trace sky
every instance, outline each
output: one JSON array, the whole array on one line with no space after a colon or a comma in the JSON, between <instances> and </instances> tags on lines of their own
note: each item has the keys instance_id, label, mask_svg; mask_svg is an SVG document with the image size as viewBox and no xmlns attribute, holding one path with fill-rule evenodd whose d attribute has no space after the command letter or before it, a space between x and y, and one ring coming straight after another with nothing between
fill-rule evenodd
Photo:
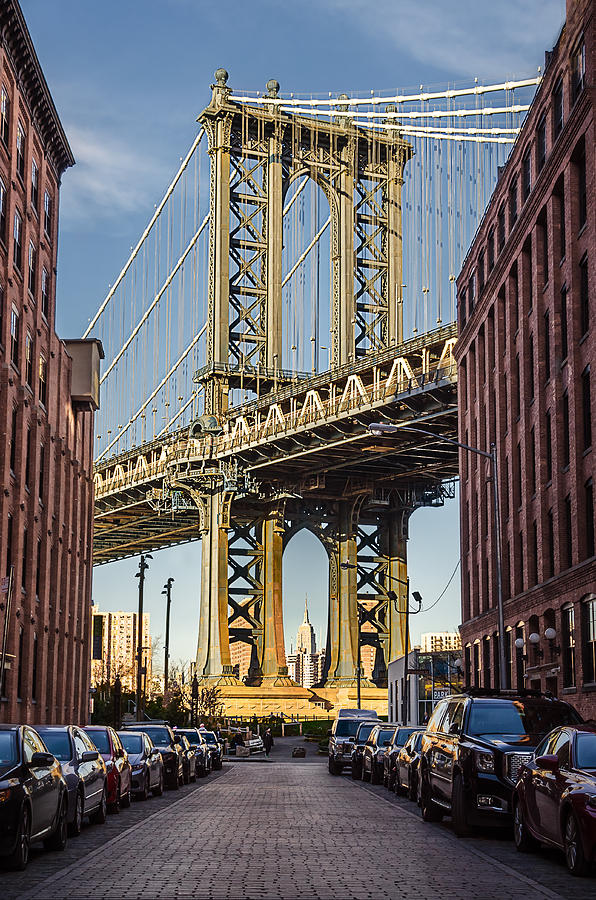
<instances>
[{"instance_id":1,"label":"sky","mask_svg":"<svg viewBox=\"0 0 596 900\"><path fill-rule=\"evenodd\" d=\"M78 164L62 176L57 297L57 330L61 337L79 337L117 275L196 134L196 117L209 101L213 72L222 65L229 71L229 86L239 90L263 90L268 79L277 78L283 92L382 92L480 79L500 80L534 75L557 38L566 13L563 0L468 0L378 1L371 7L369 0L300 0L292 4L261 0L221 0L217 4L194 0L20 0L42 67ZM154 554L145 584L145 609L150 612L152 636L163 641L165 608L161 590L168 577L174 576L171 649L173 660L187 662L196 655L200 545L194 543ZM409 571L412 590L420 591L428 608L440 597L459 561L459 524L456 498L439 509L421 509L410 518ZM326 638L327 559L314 537L304 532L292 539L284 557L284 612L287 650L302 619L306 593L318 640ZM138 560L129 560L94 569L93 599L103 610L136 609ZM455 630L460 620L458 571L439 603L411 621L413 641L424 631Z\"/></svg>"}]
</instances>

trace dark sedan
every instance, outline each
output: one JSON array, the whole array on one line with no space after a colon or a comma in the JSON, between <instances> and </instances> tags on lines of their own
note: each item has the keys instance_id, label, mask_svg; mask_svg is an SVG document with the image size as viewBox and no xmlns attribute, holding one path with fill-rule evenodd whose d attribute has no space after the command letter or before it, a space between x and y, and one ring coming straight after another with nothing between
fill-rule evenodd
<instances>
[{"instance_id":1,"label":"dark sedan","mask_svg":"<svg viewBox=\"0 0 596 900\"><path fill-rule=\"evenodd\" d=\"M423 730L419 730L411 733L404 745L398 753L396 765L395 793L405 792L411 801L416 802L418 798L420 752L422 740Z\"/></svg>"},{"instance_id":2,"label":"dark sedan","mask_svg":"<svg viewBox=\"0 0 596 900\"><path fill-rule=\"evenodd\" d=\"M40 736L29 726L0 725L0 856L10 868L21 870L26 868L31 843L43 840L46 849L64 850L67 843L67 825L68 805L67 786L58 761L47 749Z\"/></svg>"},{"instance_id":3,"label":"dark sedan","mask_svg":"<svg viewBox=\"0 0 596 900\"><path fill-rule=\"evenodd\" d=\"M362 757L365 745L373 728L380 723L377 719L372 721L365 721L359 724L356 732L353 738L348 738L349 741L353 742L351 770L352 779L359 780L362 778Z\"/></svg>"},{"instance_id":4,"label":"dark sedan","mask_svg":"<svg viewBox=\"0 0 596 900\"><path fill-rule=\"evenodd\" d=\"M223 761L222 746L214 732L202 729L199 729L207 744L211 758L212 769L216 770L222 768Z\"/></svg>"},{"instance_id":5,"label":"dark sedan","mask_svg":"<svg viewBox=\"0 0 596 900\"><path fill-rule=\"evenodd\" d=\"M410 736L416 729L411 727L403 726L396 729L390 743L383 755L383 785L393 791L396 785L397 759L400 751Z\"/></svg>"},{"instance_id":6,"label":"dark sedan","mask_svg":"<svg viewBox=\"0 0 596 900\"><path fill-rule=\"evenodd\" d=\"M153 743L161 753L164 767L164 775L166 786L170 789L177 790L184 781L183 752L181 747L175 740L174 733L170 726L162 723L132 723L124 727L128 730L147 734Z\"/></svg>"},{"instance_id":7,"label":"dark sedan","mask_svg":"<svg viewBox=\"0 0 596 900\"><path fill-rule=\"evenodd\" d=\"M373 784L377 784L381 783L383 776L383 759L386 748L390 746L397 728L396 724L383 723L377 725L373 728L365 745L362 756L362 781L369 781Z\"/></svg>"},{"instance_id":8,"label":"dark sedan","mask_svg":"<svg viewBox=\"0 0 596 900\"><path fill-rule=\"evenodd\" d=\"M107 772L107 779L108 807L111 812L118 813L120 809L129 807L131 802L132 771L126 752L115 730L108 726L92 726L85 726L85 731L101 755L105 763Z\"/></svg>"},{"instance_id":9,"label":"dark sedan","mask_svg":"<svg viewBox=\"0 0 596 900\"><path fill-rule=\"evenodd\" d=\"M150 791L154 796L162 796L164 788L164 766L160 751L155 747L147 734L140 732L120 731L118 735L127 753L132 770L132 790L136 798L147 801Z\"/></svg>"},{"instance_id":10,"label":"dark sedan","mask_svg":"<svg viewBox=\"0 0 596 900\"><path fill-rule=\"evenodd\" d=\"M185 735L195 753L195 770L198 777L204 777L208 775L211 769L211 755L206 741L204 737L204 733L197 728L178 728L175 732Z\"/></svg>"},{"instance_id":11,"label":"dark sedan","mask_svg":"<svg viewBox=\"0 0 596 900\"><path fill-rule=\"evenodd\" d=\"M175 731L175 739L182 751L183 759L183 775L184 783L187 784L191 781L196 781L196 773L195 752L192 748L187 738L182 732Z\"/></svg>"},{"instance_id":12,"label":"dark sedan","mask_svg":"<svg viewBox=\"0 0 596 900\"><path fill-rule=\"evenodd\" d=\"M570 873L579 876L586 875L596 860L596 727L586 724L575 727L562 727L554 729L537 747L534 755L523 767L514 793L514 836L517 849L524 852L537 848L541 842L563 849Z\"/></svg>"},{"instance_id":13,"label":"dark sedan","mask_svg":"<svg viewBox=\"0 0 596 900\"><path fill-rule=\"evenodd\" d=\"M84 816L89 816L89 821L93 824L104 824L107 812L107 773L104 761L88 736L83 730L75 726L38 726L37 730L48 749L60 762L68 790L68 822L71 835L80 835Z\"/></svg>"}]
</instances>

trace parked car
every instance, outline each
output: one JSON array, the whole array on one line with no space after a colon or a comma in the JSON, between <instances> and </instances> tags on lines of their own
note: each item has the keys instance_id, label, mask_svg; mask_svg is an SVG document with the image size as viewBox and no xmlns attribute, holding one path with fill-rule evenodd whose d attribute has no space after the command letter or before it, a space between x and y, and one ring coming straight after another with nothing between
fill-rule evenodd
<instances>
[{"instance_id":1,"label":"parked car","mask_svg":"<svg viewBox=\"0 0 596 900\"><path fill-rule=\"evenodd\" d=\"M377 784L381 783L383 778L383 764L386 748L390 746L398 725L383 722L373 728L365 744L362 754L362 780Z\"/></svg>"},{"instance_id":2,"label":"parked car","mask_svg":"<svg viewBox=\"0 0 596 900\"><path fill-rule=\"evenodd\" d=\"M201 733L205 740L211 757L211 765L213 770L221 769L223 764L223 749L221 743L214 732L204 729L200 729Z\"/></svg>"},{"instance_id":3,"label":"parked car","mask_svg":"<svg viewBox=\"0 0 596 900\"><path fill-rule=\"evenodd\" d=\"M362 756L365 744L373 728L379 723L378 718L370 721L360 722L353 740L350 744L352 748L351 768L352 780L361 779L362 775Z\"/></svg>"},{"instance_id":4,"label":"parked car","mask_svg":"<svg viewBox=\"0 0 596 900\"><path fill-rule=\"evenodd\" d=\"M386 749L383 755L383 785L391 790L396 790L397 760L399 753L410 736L417 729L410 726L401 726L396 729L388 747Z\"/></svg>"},{"instance_id":5,"label":"parked car","mask_svg":"<svg viewBox=\"0 0 596 900\"><path fill-rule=\"evenodd\" d=\"M60 763L68 791L68 822L70 834L75 836L81 833L83 817L88 816L91 824L104 824L107 813L107 770L103 759L87 734L78 726L38 726L36 729L48 749Z\"/></svg>"},{"instance_id":6,"label":"parked car","mask_svg":"<svg viewBox=\"0 0 596 900\"><path fill-rule=\"evenodd\" d=\"M419 786L419 765L423 731L418 729L410 735L397 755L396 768L396 775L394 787L397 794L405 792L411 801L416 802L418 798Z\"/></svg>"},{"instance_id":7,"label":"parked car","mask_svg":"<svg viewBox=\"0 0 596 900\"><path fill-rule=\"evenodd\" d=\"M422 739L420 767L422 816L425 821L438 821L450 813L455 833L463 837L471 826L492 825L510 826L512 819L512 796L522 765L531 758L536 747L553 728L559 725L578 725L582 719L572 706L549 695L531 691L493 691L476 689L441 700L433 711Z\"/></svg>"},{"instance_id":8,"label":"parked car","mask_svg":"<svg viewBox=\"0 0 596 900\"><path fill-rule=\"evenodd\" d=\"M526 852L536 849L541 842L563 849L569 871L578 876L586 875L596 859L596 726L587 724L583 726L556 728L538 746L533 757L523 766L515 791L513 805L515 843L519 851Z\"/></svg>"},{"instance_id":9,"label":"parked car","mask_svg":"<svg viewBox=\"0 0 596 900\"><path fill-rule=\"evenodd\" d=\"M205 777L211 770L211 755L203 732L196 728L178 728L175 733L180 733L185 735L195 753L195 770L198 777Z\"/></svg>"},{"instance_id":10,"label":"parked car","mask_svg":"<svg viewBox=\"0 0 596 900\"><path fill-rule=\"evenodd\" d=\"M192 781L196 781L196 772L195 753L190 744L186 736L179 731L175 731L175 742L181 747L183 756L183 778L185 785Z\"/></svg>"},{"instance_id":11,"label":"parked car","mask_svg":"<svg viewBox=\"0 0 596 900\"><path fill-rule=\"evenodd\" d=\"M131 802L132 772L127 754L115 730L109 726L88 725L84 730L100 753L105 763L107 772L107 795L108 809L114 813L119 813L121 808L128 808Z\"/></svg>"},{"instance_id":12,"label":"parked car","mask_svg":"<svg viewBox=\"0 0 596 900\"><path fill-rule=\"evenodd\" d=\"M344 767L352 764L352 752L354 741L358 728L361 723L372 719L378 721L378 716L375 710L340 710L337 717L328 733L329 737L328 748L328 764L330 775L340 775Z\"/></svg>"},{"instance_id":13,"label":"parked car","mask_svg":"<svg viewBox=\"0 0 596 900\"><path fill-rule=\"evenodd\" d=\"M40 736L30 726L0 725L0 855L8 867L23 871L28 863L30 844L43 840L46 849L64 850L67 842L68 790L59 762L48 750Z\"/></svg>"},{"instance_id":14,"label":"parked car","mask_svg":"<svg viewBox=\"0 0 596 900\"><path fill-rule=\"evenodd\" d=\"M162 796L164 788L164 767L161 753L153 744L148 735L142 732L120 731L118 735L127 753L132 771L132 791L137 799L146 800L151 792L155 796Z\"/></svg>"},{"instance_id":15,"label":"parked car","mask_svg":"<svg viewBox=\"0 0 596 900\"><path fill-rule=\"evenodd\" d=\"M181 746L176 743L172 728L166 724L144 723L130 723L125 726L123 730L141 732L147 734L155 746L159 750L163 760L165 784L170 789L177 790L184 780L183 761L183 752Z\"/></svg>"}]
</instances>

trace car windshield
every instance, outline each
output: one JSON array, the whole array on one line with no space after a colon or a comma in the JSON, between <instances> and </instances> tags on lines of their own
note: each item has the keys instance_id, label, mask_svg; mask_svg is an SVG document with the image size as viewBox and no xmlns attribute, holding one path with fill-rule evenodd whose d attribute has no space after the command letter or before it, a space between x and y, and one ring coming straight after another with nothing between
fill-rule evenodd
<instances>
[{"instance_id":1,"label":"car windshield","mask_svg":"<svg viewBox=\"0 0 596 900\"><path fill-rule=\"evenodd\" d=\"M165 726L156 726L154 727L145 727L140 729L149 736L155 746L169 746L171 742L169 731Z\"/></svg>"},{"instance_id":2,"label":"car windshield","mask_svg":"<svg viewBox=\"0 0 596 900\"><path fill-rule=\"evenodd\" d=\"M335 736L338 737L355 736L360 724L358 719L343 718L337 721Z\"/></svg>"},{"instance_id":3,"label":"car windshield","mask_svg":"<svg viewBox=\"0 0 596 900\"><path fill-rule=\"evenodd\" d=\"M123 732L118 734L126 752L134 754L143 752L143 738L139 735Z\"/></svg>"},{"instance_id":4,"label":"car windshield","mask_svg":"<svg viewBox=\"0 0 596 900\"><path fill-rule=\"evenodd\" d=\"M199 738L197 736L196 732L189 730L185 730L177 729L177 733L182 735L186 737L190 742L195 744L199 742Z\"/></svg>"},{"instance_id":5,"label":"car windshield","mask_svg":"<svg viewBox=\"0 0 596 900\"><path fill-rule=\"evenodd\" d=\"M59 761L69 761L72 757L72 751L68 733L65 731L50 731L40 730L39 733L48 749Z\"/></svg>"},{"instance_id":6,"label":"car windshield","mask_svg":"<svg viewBox=\"0 0 596 900\"><path fill-rule=\"evenodd\" d=\"M557 726L578 724L581 720L577 713L569 706L559 703L535 700L515 700L495 699L478 701L473 703L467 731L472 735L511 736L534 735L544 735Z\"/></svg>"},{"instance_id":7,"label":"car windshield","mask_svg":"<svg viewBox=\"0 0 596 900\"><path fill-rule=\"evenodd\" d=\"M413 733L413 729L409 728L399 728L395 735L394 742L397 746L403 746L406 742L409 736Z\"/></svg>"},{"instance_id":8,"label":"car windshield","mask_svg":"<svg viewBox=\"0 0 596 900\"><path fill-rule=\"evenodd\" d=\"M596 734L590 733L577 734L576 753L576 767L582 769L596 770Z\"/></svg>"},{"instance_id":9,"label":"car windshield","mask_svg":"<svg viewBox=\"0 0 596 900\"><path fill-rule=\"evenodd\" d=\"M214 732L202 731L202 734L206 741L210 743L214 743L216 742L216 738Z\"/></svg>"},{"instance_id":10,"label":"car windshield","mask_svg":"<svg viewBox=\"0 0 596 900\"><path fill-rule=\"evenodd\" d=\"M15 733L11 731L0 731L0 769L5 769L11 767L17 763L17 751Z\"/></svg>"},{"instance_id":11,"label":"car windshield","mask_svg":"<svg viewBox=\"0 0 596 900\"><path fill-rule=\"evenodd\" d=\"M98 731L93 730L86 732L100 753L105 754L110 754L111 752L108 735L107 731L102 730Z\"/></svg>"},{"instance_id":12,"label":"car windshield","mask_svg":"<svg viewBox=\"0 0 596 900\"><path fill-rule=\"evenodd\" d=\"M358 741L366 741L375 725L372 723L370 724L362 725L357 733L357 737Z\"/></svg>"},{"instance_id":13,"label":"car windshield","mask_svg":"<svg viewBox=\"0 0 596 900\"><path fill-rule=\"evenodd\" d=\"M396 728L391 728L389 729L381 729L378 733L376 740L377 746L382 746L385 741L390 742L392 738Z\"/></svg>"}]
</instances>

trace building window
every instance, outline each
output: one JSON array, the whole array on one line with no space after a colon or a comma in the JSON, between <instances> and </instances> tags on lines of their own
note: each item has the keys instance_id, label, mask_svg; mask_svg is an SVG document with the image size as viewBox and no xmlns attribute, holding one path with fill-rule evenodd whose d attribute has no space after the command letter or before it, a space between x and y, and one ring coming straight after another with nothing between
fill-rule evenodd
<instances>
[{"instance_id":1,"label":"building window","mask_svg":"<svg viewBox=\"0 0 596 900\"><path fill-rule=\"evenodd\" d=\"M40 594L41 568L42 543L41 539L38 539L37 546L36 573L35 585L35 589L36 597L39 598Z\"/></svg>"},{"instance_id":2,"label":"building window","mask_svg":"<svg viewBox=\"0 0 596 900\"><path fill-rule=\"evenodd\" d=\"M18 658L17 681L17 698L22 700L23 676L23 663L24 641L24 630L21 625L19 629L18 650Z\"/></svg>"},{"instance_id":3,"label":"building window","mask_svg":"<svg viewBox=\"0 0 596 900\"><path fill-rule=\"evenodd\" d=\"M7 148L9 144L10 118L10 108L11 104L6 90L4 86L2 86L0 100L0 137Z\"/></svg>"},{"instance_id":4,"label":"building window","mask_svg":"<svg viewBox=\"0 0 596 900\"><path fill-rule=\"evenodd\" d=\"M471 316L475 305L476 295L476 283L475 272L469 277L468 286L469 316Z\"/></svg>"},{"instance_id":5,"label":"building window","mask_svg":"<svg viewBox=\"0 0 596 900\"><path fill-rule=\"evenodd\" d=\"M552 481L552 434L551 413L549 409L546 413L546 445L545 449L546 461L546 468L547 482Z\"/></svg>"},{"instance_id":6,"label":"building window","mask_svg":"<svg viewBox=\"0 0 596 900\"><path fill-rule=\"evenodd\" d=\"M13 261L16 268L20 271L22 270L22 219L19 212L15 210L13 234Z\"/></svg>"},{"instance_id":7,"label":"building window","mask_svg":"<svg viewBox=\"0 0 596 900\"><path fill-rule=\"evenodd\" d=\"M524 674L524 649L523 645L520 649L516 648L516 689L519 691L525 687ZM524 641L524 626L522 622L515 627L515 639Z\"/></svg>"},{"instance_id":8,"label":"building window","mask_svg":"<svg viewBox=\"0 0 596 900\"><path fill-rule=\"evenodd\" d=\"M32 297L35 298L36 294L37 268L37 251L34 244L31 240L29 244L28 269L28 288Z\"/></svg>"},{"instance_id":9,"label":"building window","mask_svg":"<svg viewBox=\"0 0 596 900\"><path fill-rule=\"evenodd\" d=\"M530 434L530 443L531 465L531 492L534 496L536 492L536 451L535 428L533 425Z\"/></svg>"},{"instance_id":10,"label":"building window","mask_svg":"<svg viewBox=\"0 0 596 900\"><path fill-rule=\"evenodd\" d=\"M491 669L490 646L490 638L486 635L482 641L483 655L483 685L486 689L491 687Z\"/></svg>"},{"instance_id":11,"label":"building window","mask_svg":"<svg viewBox=\"0 0 596 900\"><path fill-rule=\"evenodd\" d=\"M504 461L504 473L505 477L504 482L504 506L505 518L508 519L510 514L509 493L509 460L507 456L505 456Z\"/></svg>"},{"instance_id":12,"label":"building window","mask_svg":"<svg viewBox=\"0 0 596 900\"><path fill-rule=\"evenodd\" d=\"M522 476L522 460L521 443L518 441L516 449L516 491L517 489L516 503L517 507L521 507L522 503L522 483L523 485Z\"/></svg>"},{"instance_id":13,"label":"building window","mask_svg":"<svg viewBox=\"0 0 596 900\"><path fill-rule=\"evenodd\" d=\"M514 265L511 270L510 275L511 280L510 285L511 294L510 298L510 302L512 310L513 322L513 333L516 334L519 329L519 291L518 272L517 265Z\"/></svg>"},{"instance_id":14,"label":"building window","mask_svg":"<svg viewBox=\"0 0 596 900\"><path fill-rule=\"evenodd\" d=\"M560 294L560 306L561 328L561 357L563 361L568 357L568 327L567 304L567 286L563 285Z\"/></svg>"},{"instance_id":15,"label":"building window","mask_svg":"<svg viewBox=\"0 0 596 900\"><path fill-rule=\"evenodd\" d=\"M25 380L28 387L32 388L33 384L32 380L33 376L33 340L29 330L26 335L25 346Z\"/></svg>"},{"instance_id":16,"label":"building window","mask_svg":"<svg viewBox=\"0 0 596 900\"><path fill-rule=\"evenodd\" d=\"M37 701L37 682L38 660L38 642L37 633L34 632L33 637L32 667L31 686L31 697L33 701Z\"/></svg>"},{"instance_id":17,"label":"building window","mask_svg":"<svg viewBox=\"0 0 596 900\"><path fill-rule=\"evenodd\" d=\"M536 163L537 172L540 172L544 165L546 160L546 117L543 115L539 122L537 127L536 148Z\"/></svg>"},{"instance_id":18,"label":"building window","mask_svg":"<svg viewBox=\"0 0 596 900\"><path fill-rule=\"evenodd\" d=\"M39 402L45 406L47 405L47 359L40 353L39 362Z\"/></svg>"},{"instance_id":19,"label":"building window","mask_svg":"<svg viewBox=\"0 0 596 900\"><path fill-rule=\"evenodd\" d=\"M484 251L481 251L478 258L477 272L478 274L478 288L480 293L484 287L485 281L485 258Z\"/></svg>"},{"instance_id":20,"label":"building window","mask_svg":"<svg viewBox=\"0 0 596 900\"><path fill-rule=\"evenodd\" d=\"M508 197L509 207L509 217L510 229L512 229L518 217L518 202L517 198L518 190L518 185L517 178L513 178L510 185Z\"/></svg>"},{"instance_id":21,"label":"building window","mask_svg":"<svg viewBox=\"0 0 596 900\"><path fill-rule=\"evenodd\" d=\"M548 383L550 379L551 373L551 366L550 335L550 314L548 308L544 314L544 331L545 371L545 379Z\"/></svg>"},{"instance_id":22,"label":"building window","mask_svg":"<svg viewBox=\"0 0 596 900\"><path fill-rule=\"evenodd\" d=\"M22 557L21 576L21 586L24 591L26 588L26 579L28 566L27 562L28 540L28 532L27 528L23 528L23 533Z\"/></svg>"},{"instance_id":23,"label":"building window","mask_svg":"<svg viewBox=\"0 0 596 900\"><path fill-rule=\"evenodd\" d=\"M512 631L510 627L505 630L505 650L506 672L506 688L511 690L512 680Z\"/></svg>"},{"instance_id":24,"label":"building window","mask_svg":"<svg viewBox=\"0 0 596 900\"><path fill-rule=\"evenodd\" d=\"M579 203L579 226L580 230L585 224L587 219L587 198L586 175L586 161L585 144L582 140L576 159L578 187Z\"/></svg>"},{"instance_id":25,"label":"building window","mask_svg":"<svg viewBox=\"0 0 596 900\"><path fill-rule=\"evenodd\" d=\"M574 610L572 604L562 608L562 644L563 666L563 687L575 687L575 637Z\"/></svg>"},{"instance_id":26,"label":"building window","mask_svg":"<svg viewBox=\"0 0 596 900\"><path fill-rule=\"evenodd\" d=\"M17 173L22 182L24 181L25 173L25 132L21 122L19 121L17 128L16 149L16 165Z\"/></svg>"},{"instance_id":27,"label":"building window","mask_svg":"<svg viewBox=\"0 0 596 900\"><path fill-rule=\"evenodd\" d=\"M592 596L583 602L582 607L583 629L584 640L583 641L583 674L585 683L594 683L596 680L596 596Z\"/></svg>"},{"instance_id":28,"label":"building window","mask_svg":"<svg viewBox=\"0 0 596 900\"><path fill-rule=\"evenodd\" d=\"M10 454L9 453L10 471L14 474L16 467L16 454L17 432L17 423L18 411L16 406L12 408L11 423Z\"/></svg>"},{"instance_id":29,"label":"building window","mask_svg":"<svg viewBox=\"0 0 596 900\"><path fill-rule=\"evenodd\" d=\"M553 510L549 509L547 516L548 556L549 569L548 572L548 577L553 577L555 573L554 560L554 519Z\"/></svg>"},{"instance_id":30,"label":"building window","mask_svg":"<svg viewBox=\"0 0 596 900\"><path fill-rule=\"evenodd\" d=\"M5 572L6 576L9 576L12 563L13 530L13 518L11 514L8 514L7 523L6 553L6 568Z\"/></svg>"},{"instance_id":31,"label":"building window","mask_svg":"<svg viewBox=\"0 0 596 900\"><path fill-rule=\"evenodd\" d=\"M39 171L38 166L35 160L32 160L31 177L31 204L35 212L39 213Z\"/></svg>"},{"instance_id":32,"label":"building window","mask_svg":"<svg viewBox=\"0 0 596 900\"><path fill-rule=\"evenodd\" d=\"M52 233L52 200L48 192L45 190L44 197L44 230L47 236L51 239Z\"/></svg>"},{"instance_id":33,"label":"building window","mask_svg":"<svg viewBox=\"0 0 596 900\"><path fill-rule=\"evenodd\" d=\"M515 398L516 403L514 412L516 420L520 418L521 410L521 380L520 361L519 354L517 354L515 364L515 389L516 391Z\"/></svg>"},{"instance_id":34,"label":"building window","mask_svg":"<svg viewBox=\"0 0 596 900\"><path fill-rule=\"evenodd\" d=\"M546 209L544 209L538 218L538 227L540 231L540 245L542 252L542 264L543 286L546 286L549 280L549 259L548 236L547 218Z\"/></svg>"},{"instance_id":35,"label":"building window","mask_svg":"<svg viewBox=\"0 0 596 900\"><path fill-rule=\"evenodd\" d=\"M571 496L567 495L564 500L565 533L566 553L566 563L565 568L571 568L573 561L572 534L572 517Z\"/></svg>"},{"instance_id":36,"label":"building window","mask_svg":"<svg viewBox=\"0 0 596 900\"><path fill-rule=\"evenodd\" d=\"M595 553L594 509L593 484L592 477L584 484L585 517L586 553L586 558L591 558Z\"/></svg>"},{"instance_id":37,"label":"building window","mask_svg":"<svg viewBox=\"0 0 596 900\"><path fill-rule=\"evenodd\" d=\"M583 430L583 438L584 450L587 450L592 444L591 402L590 381L590 368L588 365L581 375L582 393Z\"/></svg>"},{"instance_id":38,"label":"building window","mask_svg":"<svg viewBox=\"0 0 596 900\"><path fill-rule=\"evenodd\" d=\"M494 231L495 230L491 229L488 234L487 243L487 249L488 271L490 272L494 267L495 260L494 255Z\"/></svg>"},{"instance_id":39,"label":"building window","mask_svg":"<svg viewBox=\"0 0 596 900\"><path fill-rule=\"evenodd\" d=\"M45 459L45 449L43 443L40 447L39 466L39 475L38 496L40 501L43 502L44 493Z\"/></svg>"},{"instance_id":40,"label":"building window","mask_svg":"<svg viewBox=\"0 0 596 900\"><path fill-rule=\"evenodd\" d=\"M532 253L532 248L531 235L525 243L523 249L524 270L527 278L528 290L529 312L531 312L533 305L533 276Z\"/></svg>"},{"instance_id":41,"label":"building window","mask_svg":"<svg viewBox=\"0 0 596 900\"><path fill-rule=\"evenodd\" d=\"M465 290L459 291L458 298L459 316L461 323L462 328L465 324L467 316L466 313L466 297Z\"/></svg>"},{"instance_id":42,"label":"building window","mask_svg":"<svg viewBox=\"0 0 596 900\"><path fill-rule=\"evenodd\" d=\"M584 256L580 263L580 324L582 336L588 333L589 327L589 314L588 263L587 256Z\"/></svg>"},{"instance_id":43,"label":"building window","mask_svg":"<svg viewBox=\"0 0 596 900\"><path fill-rule=\"evenodd\" d=\"M560 134L563 128L564 120L563 82L562 77L556 83L553 94L553 134L555 139Z\"/></svg>"},{"instance_id":44,"label":"building window","mask_svg":"<svg viewBox=\"0 0 596 900\"><path fill-rule=\"evenodd\" d=\"M565 468L569 466L570 462L570 441L569 418L569 400L568 391L566 388L562 397L562 412L563 434L563 467Z\"/></svg>"},{"instance_id":45,"label":"building window","mask_svg":"<svg viewBox=\"0 0 596 900\"><path fill-rule=\"evenodd\" d=\"M533 334L529 334L529 392L530 400L533 400L535 395L535 382L534 367L535 363L534 356L534 341Z\"/></svg>"},{"instance_id":46,"label":"building window","mask_svg":"<svg viewBox=\"0 0 596 900\"><path fill-rule=\"evenodd\" d=\"M565 210L565 196L563 184L563 179L561 179L557 191L559 214L559 229L560 251L560 259L563 260L566 255L566 233Z\"/></svg>"},{"instance_id":47,"label":"building window","mask_svg":"<svg viewBox=\"0 0 596 900\"><path fill-rule=\"evenodd\" d=\"M49 318L49 290L50 282L49 275L45 267L42 268L41 287L41 307L43 316L47 319Z\"/></svg>"},{"instance_id":48,"label":"building window","mask_svg":"<svg viewBox=\"0 0 596 900\"><path fill-rule=\"evenodd\" d=\"M3 180L0 177L0 238L5 246L6 245L7 209L7 194L5 185Z\"/></svg>"},{"instance_id":49,"label":"building window","mask_svg":"<svg viewBox=\"0 0 596 900\"><path fill-rule=\"evenodd\" d=\"M474 687L481 687L480 680L481 676L480 661L480 647L478 642L475 642L473 646L473 660L474 682Z\"/></svg>"},{"instance_id":50,"label":"building window","mask_svg":"<svg viewBox=\"0 0 596 900\"><path fill-rule=\"evenodd\" d=\"M537 521L534 519L532 526L532 556L531 560L532 574L532 586L535 586L538 582L538 536Z\"/></svg>"},{"instance_id":51,"label":"building window","mask_svg":"<svg viewBox=\"0 0 596 900\"><path fill-rule=\"evenodd\" d=\"M582 91L585 85L585 45L583 39L572 57L572 102L575 103Z\"/></svg>"},{"instance_id":52,"label":"building window","mask_svg":"<svg viewBox=\"0 0 596 900\"><path fill-rule=\"evenodd\" d=\"M522 198L525 203L531 191L531 161L530 150L525 155L522 162Z\"/></svg>"},{"instance_id":53,"label":"building window","mask_svg":"<svg viewBox=\"0 0 596 900\"><path fill-rule=\"evenodd\" d=\"M28 490L30 486L30 475L31 453L31 430L28 426L26 437L26 446L25 469L25 485Z\"/></svg>"},{"instance_id":54,"label":"building window","mask_svg":"<svg viewBox=\"0 0 596 900\"><path fill-rule=\"evenodd\" d=\"M19 350L20 328L20 321L17 309L13 306L11 309L11 349L10 356L13 364L18 370L19 362Z\"/></svg>"},{"instance_id":55,"label":"building window","mask_svg":"<svg viewBox=\"0 0 596 900\"><path fill-rule=\"evenodd\" d=\"M505 233L505 207L502 203L498 211L497 226L498 252L501 252L504 246L506 234Z\"/></svg>"}]
</instances>

